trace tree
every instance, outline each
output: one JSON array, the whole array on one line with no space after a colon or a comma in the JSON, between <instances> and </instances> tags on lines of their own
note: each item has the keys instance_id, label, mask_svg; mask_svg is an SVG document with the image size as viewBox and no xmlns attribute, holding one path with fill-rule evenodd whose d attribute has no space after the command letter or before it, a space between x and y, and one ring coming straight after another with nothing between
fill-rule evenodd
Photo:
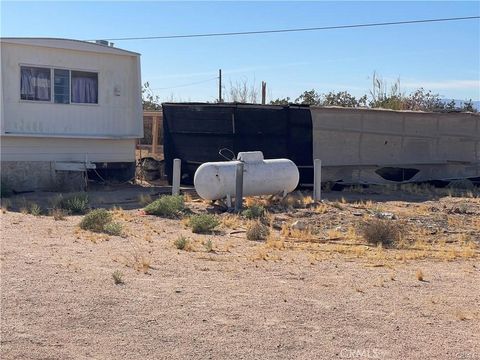
<instances>
[{"instance_id":1,"label":"tree","mask_svg":"<svg viewBox=\"0 0 480 360\"><path fill-rule=\"evenodd\" d=\"M295 103L305 105L321 105L321 96L313 89L309 91L306 91L299 96L295 101Z\"/></svg>"},{"instance_id":2,"label":"tree","mask_svg":"<svg viewBox=\"0 0 480 360\"><path fill-rule=\"evenodd\" d=\"M258 103L258 92L255 86L254 82L251 86L245 78L244 80L233 83L230 81L229 95L229 99L231 102L246 103Z\"/></svg>"},{"instance_id":3,"label":"tree","mask_svg":"<svg viewBox=\"0 0 480 360\"><path fill-rule=\"evenodd\" d=\"M154 95L152 90L151 90L149 82L145 82L142 87L142 102L143 110L161 110L161 106L160 102L159 97L158 95Z\"/></svg>"},{"instance_id":4,"label":"tree","mask_svg":"<svg viewBox=\"0 0 480 360\"><path fill-rule=\"evenodd\" d=\"M445 110L449 111L453 111L457 110L456 104L455 100L452 99L451 101L445 104Z\"/></svg>"},{"instance_id":5,"label":"tree","mask_svg":"<svg viewBox=\"0 0 480 360\"><path fill-rule=\"evenodd\" d=\"M445 110L445 104L441 99L439 94L432 93L431 91L420 88L415 91L408 96L404 100L405 104L405 108L409 110L424 111L428 111L437 112Z\"/></svg>"},{"instance_id":6,"label":"tree","mask_svg":"<svg viewBox=\"0 0 480 360\"><path fill-rule=\"evenodd\" d=\"M476 112L478 111L474 108L472 99L468 100L470 101L466 101L463 103L462 112Z\"/></svg>"},{"instance_id":7,"label":"tree","mask_svg":"<svg viewBox=\"0 0 480 360\"><path fill-rule=\"evenodd\" d=\"M321 100L320 104L324 106L331 106L352 107L357 107L366 106L367 100L366 94L357 100L356 98L346 91L341 92L330 92L321 96Z\"/></svg>"},{"instance_id":8,"label":"tree","mask_svg":"<svg viewBox=\"0 0 480 360\"><path fill-rule=\"evenodd\" d=\"M270 101L270 104L273 105L288 105L290 102L290 97L285 97L287 98L278 98L275 100Z\"/></svg>"}]
</instances>

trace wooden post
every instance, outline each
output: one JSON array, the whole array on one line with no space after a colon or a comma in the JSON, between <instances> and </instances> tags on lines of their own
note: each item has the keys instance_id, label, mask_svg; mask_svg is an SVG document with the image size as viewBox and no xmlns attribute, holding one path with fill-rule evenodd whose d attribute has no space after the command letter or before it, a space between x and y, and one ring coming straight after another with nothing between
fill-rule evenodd
<instances>
[{"instance_id":1,"label":"wooden post","mask_svg":"<svg viewBox=\"0 0 480 360\"><path fill-rule=\"evenodd\" d=\"M152 154L156 154L157 153L158 143L158 117L156 116L152 116Z\"/></svg>"},{"instance_id":2,"label":"wooden post","mask_svg":"<svg viewBox=\"0 0 480 360\"><path fill-rule=\"evenodd\" d=\"M236 166L235 185L235 212L240 212L242 208L243 202L243 180L244 164L243 162L239 162Z\"/></svg>"},{"instance_id":3,"label":"wooden post","mask_svg":"<svg viewBox=\"0 0 480 360\"><path fill-rule=\"evenodd\" d=\"M262 104L265 105L266 101L266 82L262 81Z\"/></svg>"},{"instance_id":4,"label":"wooden post","mask_svg":"<svg viewBox=\"0 0 480 360\"><path fill-rule=\"evenodd\" d=\"M219 90L218 88L219 93L218 102L221 103L223 102L222 97L222 71L223 70L219 69Z\"/></svg>"},{"instance_id":5,"label":"wooden post","mask_svg":"<svg viewBox=\"0 0 480 360\"><path fill-rule=\"evenodd\" d=\"M313 195L314 201L320 201L321 199L321 160L315 158L314 163L314 188Z\"/></svg>"},{"instance_id":6,"label":"wooden post","mask_svg":"<svg viewBox=\"0 0 480 360\"><path fill-rule=\"evenodd\" d=\"M181 164L181 159L176 158L173 162L173 166L172 187L172 195L179 195L180 191L180 184Z\"/></svg>"}]
</instances>

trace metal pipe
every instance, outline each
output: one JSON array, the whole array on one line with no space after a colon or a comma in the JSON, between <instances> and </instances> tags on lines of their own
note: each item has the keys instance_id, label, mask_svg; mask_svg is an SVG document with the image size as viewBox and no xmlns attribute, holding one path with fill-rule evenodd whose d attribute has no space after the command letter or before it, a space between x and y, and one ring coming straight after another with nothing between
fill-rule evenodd
<instances>
[{"instance_id":1,"label":"metal pipe","mask_svg":"<svg viewBox=\"0 0 480 360\"><path fill-rule=\"evenodd\" d=\"M172 195L179 195L180 191L180 184L181 164L181 159L177 158L173 160L173 167L172 188Z\"/></svg>"}]
</instances>

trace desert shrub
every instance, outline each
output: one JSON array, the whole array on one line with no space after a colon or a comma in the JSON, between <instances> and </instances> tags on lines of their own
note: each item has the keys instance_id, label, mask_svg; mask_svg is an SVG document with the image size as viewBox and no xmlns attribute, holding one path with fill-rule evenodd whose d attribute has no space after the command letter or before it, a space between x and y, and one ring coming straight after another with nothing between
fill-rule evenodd
<instances>
[{"instance_id":1,"label":"desert shrub","mask_svg":"<svg viewBox=\"0 0 480 360\"><path fill-rule=\"evenodd\" d=\"M106 225L111 222L113 218L111 213L104 209L97 209L90 212L81 220L80 224L80 228L96 232L103 232Z\"/></svg>"},{"instance_id":2,"label":"desert shrub","mask_svg":"<svg viewBox=\"0 0 480 360\"><path fill-rule=\"evenodd\" d=\"M122 235L122 231L123 229L122 224L113 221L106 224L103 229L103 232L108 234L111 235L120 236Z\"/></svg>"},{"instance_id":3,"label":"desert shrub","mask_svg":"<svg viewBox=\"0 0 480 360\"><path fill-rule=\"evenodd\" d=\"M265 209L264 207L260 205L254 204L247 209L242 212L242 216L243 216L248 219L255 219L263 217L265 214Z\"/></svg>"},{"instance_id":4,"label":"desert shrub","mask_svg":"<svg viewBox=\"0 0 480 360\"><path fill-rule=\"evenodd\" d=\"M90 212L86 215L84 217L80 223L80 227L84 230L89 230L95 232L99 232L106 233L112 235L120 235L122 231L122 227L120 223L113 222L113 217L111 213L104 209L97 209Z\"/></svg>"},{"instance_id":5,"label":"desert shrub","mask_svg":"<svg viewBox=\"0 0 480 360\"><path fill-rule=\"evenodd\" d=\"M192 229L192 232L197 233L207 233L215 229L221 222L213 215L209 214L198 214L190 217L189 221L189 225Z\"/></svg>"},{"instance_id":6,"label":"desert shrub","mask_svg":"<svg viewBox=\"0 0 480 360\"><path fill-rule=\"evenodd\" d=\"M183 196L179 195L170 195L166 196L163 196L149 204L144 209L147 214L173 218L177 216L185 209L184 200Z\"/></svg>"},{"instance_id":7,"label":"desert shrub","mask_svg":"<svg viewBox=\"0 0 480 360\"><path fill-rule=\"evenodd\" d=\"M364 238L368 243L377 245L380 244L387 247L395 245L400 240L402 229L399 225L389 220L372 219L372 220L365 222L360 225L360 232Z\"/></svg>"},{"instance_id":8,"label":"desert shrub","mask_svg":"<svg viewBox=\"0 0 480 360\"><path fill-rule=\"evenodd\" d=\"M180 250L186 249L185 248L188 242L188 239L186 237L182 236L179 236L174 242L175 247Z\"/></svg>"},{"instance_id":9,"label":"desert shrub","mask_svg":"<svg viewBox=\"0 0 480 360\"><path fill-rule=\"evenodd\" d=\"M268 227L257 220L256 222L252 222L247 228L246 232L246 236L248 240L254 240L256 241L261 240L265 240L268 236L270 232Z\"/></svg>"},{"instance_id":10,"label":"desert shrub","mask_svg":"<svg viewBox=\"0 0 480 360\"><path fill-rule=\"evenodd\" d=\"M67 211L71 214L84 214L88 209L88 195L85 193L77 193L71 195L65 196L60 194L55 200L53 206Z\"/></svg>"},{"instance_id":11,"label":"desert shrub","mask_svg":"<svg viewBox=\"0 0 480 360\"><path fill-rule=\"evenodd\" d=\"M121 271L117 270L112 273L112 277L116 285L120 285L124 284L123 275L123 273Z\"/></svg>"}]
</instances>

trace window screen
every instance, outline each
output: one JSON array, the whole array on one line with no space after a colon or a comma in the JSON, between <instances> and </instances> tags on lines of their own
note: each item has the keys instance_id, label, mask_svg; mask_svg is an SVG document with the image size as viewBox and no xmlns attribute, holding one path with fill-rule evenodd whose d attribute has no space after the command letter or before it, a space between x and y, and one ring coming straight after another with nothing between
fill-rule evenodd
<instances>
[{"instance_id":1,"label":"window screen","mask_svg":"<svg viewBox=\"0 0 480 360\"><path fill-rule=\"evenodd\" d=\"M70 71L68 70L54 69L54 99L55 103L59 103L68 104L70 101Z\"/></svg>"}]
</instances>

